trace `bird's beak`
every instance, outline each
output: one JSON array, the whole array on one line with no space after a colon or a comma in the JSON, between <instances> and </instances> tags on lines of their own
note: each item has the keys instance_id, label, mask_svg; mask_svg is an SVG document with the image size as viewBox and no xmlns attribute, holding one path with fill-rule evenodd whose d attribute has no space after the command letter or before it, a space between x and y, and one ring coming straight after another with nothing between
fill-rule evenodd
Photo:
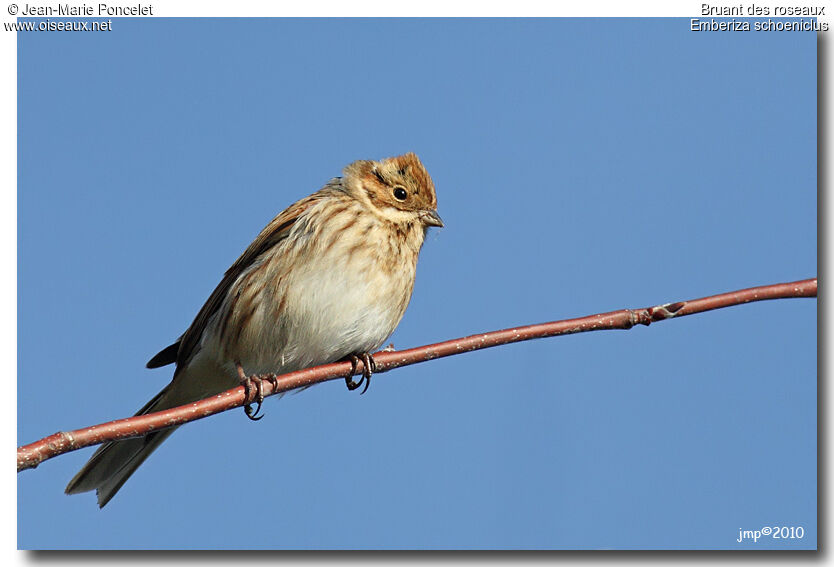
<instances>
[{"instance_id":1,"label":"bird's beak","mask_svg":"<svg viewBox=\"0 0 834 567\"><path fill-rule=\"evenodd\" d=\"M444 227L444 224L438 213L434 210L423 212L422 219L425 225L430 226L440 227Z\"/></svg>"}]
</instances>

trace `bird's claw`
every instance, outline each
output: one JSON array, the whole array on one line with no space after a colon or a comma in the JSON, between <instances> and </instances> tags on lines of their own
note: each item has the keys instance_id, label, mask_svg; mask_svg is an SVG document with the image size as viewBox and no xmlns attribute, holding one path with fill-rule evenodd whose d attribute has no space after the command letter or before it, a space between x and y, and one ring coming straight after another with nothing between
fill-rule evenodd
<instances>
[{"instance_id":1,"label":"bird's claw","mask_svg":"<svg viewBox=\"0 0 834 567\"><path fill-rule=\"evenodd\" d=\"M348 390L352 391L359 388L364 382L365 386L360 395L364 394L368 389L371 377L376 370L376 364L371 353L364 352L358 356L350 354L348 358L351 363L351 369L348 375L345 376L345 380ZM363 369L362 376L358 382L354 381L352 378L356 371L360 358L363 363Z\"/></svg>"},{"instance_id":2,"label":"bird's claw","mask_svg":"<svg viewBox=\"0 0 834 567\"><path fill-rule=\"evenodd\" d=\"M277 387L277 376L274 374L269 374L265 376L256 376L258 375L247 376L239 363L237 367L240 382L244 389L244 401L245 399L244 410L245 414L251 421L257 421L263 418L263 415L259 415L264 398L263 385L264 380L270 383L274 388ZM255 389L255 394L254 399L250 400L253 384ZM256 409L252 409L252 400L257 404Z\"/></svg>"},{"instance_id":3,"label":"bird's claw","mask_svg":"<svg viewBox=\"0 0 834 567\"><path fill-rule=\"evenodd\" d=\"M244 410L245 414L249 419L253 421L257 421L263 418L263 415L258 415L261 409L261 402L257 402L257 407L253 412L252 408L252 404L248 404L244 405Z\"/></svg>"}]
</instances>

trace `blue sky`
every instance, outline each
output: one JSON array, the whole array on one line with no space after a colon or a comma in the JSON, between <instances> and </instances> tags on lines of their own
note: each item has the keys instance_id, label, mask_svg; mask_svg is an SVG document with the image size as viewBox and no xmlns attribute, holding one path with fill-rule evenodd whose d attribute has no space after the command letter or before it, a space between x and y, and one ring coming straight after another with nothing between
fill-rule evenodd
<instances>
[{"instance_id":1,"label":"blue sky","mask_svg":"<svg viewBox=\"0 0 834 567\"><path fill-rule=\"evenodd\" d=\"M130 415L170 380L171 369L146 370L143 363L183 332L226 269L264 225L287 205L316 190L351 161L416 151L434 178L445 228L431 233L422 252L412 303L391 341L401 349L487 330L685 299L816 275L816 35L807 33L695 33L686 19L496 20L115 19L112 32L18 34L18 442ZM542 340L443 359L379 375L363 397L335 382L264 404L265 419L253 424L238 410L185 426L157 451L103 511L91 495L65 496L62 490L93 449L58 457L18 476L18 547L30 549L209 548L811 549L816 547L816 300L789 300L741 306L637 329ZM803 539L736 542L739 531L767 526L802 526Z\"/></svg>"}]
</instances>

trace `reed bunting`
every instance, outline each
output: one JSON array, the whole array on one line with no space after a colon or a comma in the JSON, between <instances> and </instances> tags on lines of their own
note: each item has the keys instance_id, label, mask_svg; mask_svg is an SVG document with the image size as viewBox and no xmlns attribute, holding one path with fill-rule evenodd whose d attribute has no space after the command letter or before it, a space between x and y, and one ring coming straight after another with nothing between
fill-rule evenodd
<instances>
[{"instance_id":1,"label":"reed bunting","mask_svg":"<svg viewBox=\"0 0 834 567\"><path fill-rule=\"evenodd\" d=\"M172 381L141 409L137 415L160 411L202 399L250 381L247 376L284 373L344 359L351 359L356 370L358 356L364 360L364 377L358 382L345 378L350 390L369 382L374 363L369 354L379 348L399 324L412 294L418 257L428 228L444 226L436 210L436 196L433 181L415 153L376 161L356 160L317 192L296 202L275 217L231 266L183 336L148 361L148 369L176 363ZM104 506L151 453L177 428L173 427L147 435L103 444L65 489L68 494L97 490L98 506Z\"/></svg>"}]
</instances>

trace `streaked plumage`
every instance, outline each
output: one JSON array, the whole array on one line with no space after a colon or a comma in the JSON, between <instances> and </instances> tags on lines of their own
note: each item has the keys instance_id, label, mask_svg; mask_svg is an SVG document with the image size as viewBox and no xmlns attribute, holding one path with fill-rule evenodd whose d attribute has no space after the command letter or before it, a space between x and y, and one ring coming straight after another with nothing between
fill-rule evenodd
<instances>
[{"instance_id":1,"label":"streaked plumage","mask_svg":"<svg viewBox=\"0 0 834 567\"><path fill-rule=\"evenodd\" d=\"M333 179L319 191L291 205L271 221L230 268L182 337L148 362L149 369L177 363L172 382L140 410L139 414L159 411L201 399L238 385L237 363L249 374L283 373L377 350L399 324L411 297L418 257L428 226L443 226L436 212L436 199L432 180L414 153L378 161L357 161L344 168L343 177ZM177 428L173 428L144 437L103 444L65 489L69 494L97 489L99 506L104 506L149 454Z\"/></svg>"}]
</instances>

